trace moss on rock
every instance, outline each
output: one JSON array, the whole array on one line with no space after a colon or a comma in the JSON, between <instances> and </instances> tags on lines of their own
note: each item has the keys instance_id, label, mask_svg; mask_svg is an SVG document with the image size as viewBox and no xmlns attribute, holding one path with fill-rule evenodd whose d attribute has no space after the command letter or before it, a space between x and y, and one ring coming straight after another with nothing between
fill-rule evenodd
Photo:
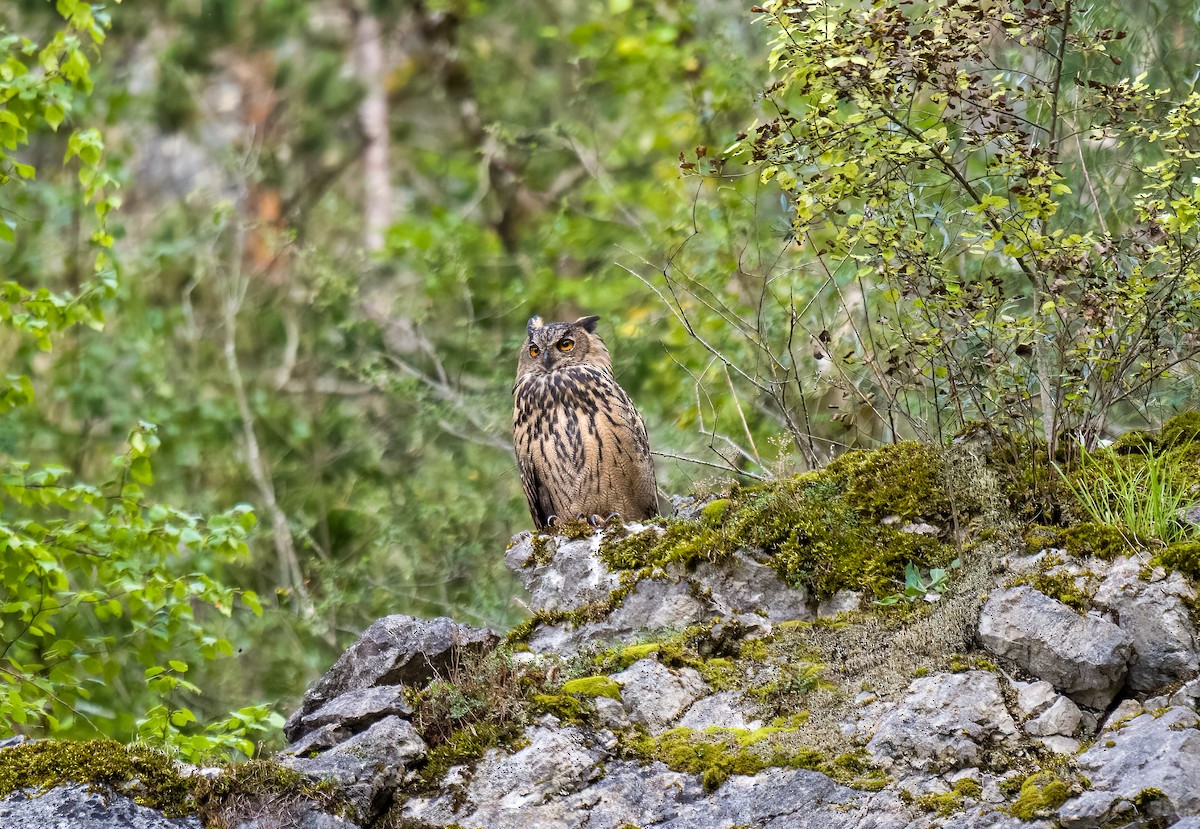
<instances>
[{"instance_id":1,"label":"moss on rock","mask_svg":"<svg viewBox=\"0 0 1200 829\"><path fill-rule=\"evenodd\" d=\"M655 736L639 733L623 742L625 755L647 762L659 761L673 770L699 775L706 790L715 790L733 775L753 775L767 768L776 767L822 771L842 783L875 791L887 782L881 771L867 763L861 754L846 754L830 759L814 748L790 745L786 739L792 729L768 726L754 730L719 728L700 730L676 728Z\"/></svg>"},{"instance_id":2,"label":"moss on rock","mask_svg":"<svg viewBox=\"0 0 1200 829\"><path fill-rule=\"evenodd\" d=\"M0 799L19 789L45 790L61 785L72 784L85 785L91 790L109 790L128 797L138 804L159 810L169 817L183 816L197 811L191 783L179 773L171 759L165 753L140 745L125 745L108 739L82 742L62 740L40 740L0 750Z\"/></svg>"},{"instance_id":3,"label":"moss on rock","mask_svg":"<svg viewBox=\"0 0 1200 829\"><path fill-rule=\"evenodd\" d=\"M1038 817L1049 816L1071 796L1071 788L1067 782L1052 772L1041 771L1030 775L1021 783L1018 797L1007 809L1008 813L1014 817L1024 820L1032 820Z\"/></svg>"},{"instance_id":4,"label":"moss on rock","mask_svg":"<svg viewBox=\"0 0 1200 829\"><path fill-rule=\"evenodd\" d=\"M888 595L903 578L904 566L910 561L926 567L944 565L954 558L953 548L932 536L899 531L899 526L914 519L946 520L955 513L944 481L945 463L940 449L910 441L870 451L857 450L837 458L822 470L737 490L704 506L696 519L668 521L665 526L622 537L605 537L599 553L610 569L660 568L673 563L690 565L703 560L719 561L741 548L758 548L773 556L776 570L786 582L812 590L820 598L844 588L869 591L878 596Z\"/></svg>"},{"instance_id":5,"label":"moss on rock","mask_svg":"<svg viewBox=\"0 0 1200 829\"><path fill-rule=\"evenodd\" d=\"M198 778L195 785L195 799L198 813L206 829L230 829L252 818L264 825L276 824L294 812L297 804L306 802L319 811L334 815L352 817L354 810L333 781L316 782L271 760L254 760L230 766L216 778Z\"/></svg>"}]
</instances>

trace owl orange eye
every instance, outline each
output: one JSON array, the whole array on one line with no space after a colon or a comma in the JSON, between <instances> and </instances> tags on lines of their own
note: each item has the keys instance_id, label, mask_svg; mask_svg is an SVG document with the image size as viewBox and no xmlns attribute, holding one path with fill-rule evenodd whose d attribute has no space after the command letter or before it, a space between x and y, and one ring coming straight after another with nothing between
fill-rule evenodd
<instances>
[{"instance_id":1,"label":"owl orange eye","mask_svg":"<svg viewBox=\"0 0 1200 829\"><path fill-rule=\"evenodd\" d=\"M535 358L540 354L540 349L535 345L530 345L529 352L530 356Z\"/></svg>"},{"instance_id":2,"label":"owl orange eye","mask_svg":"<svg viewBox=\"0 0 1200 829\"><path fill-rule=\"evenodd\" d=\"M570 339L563 339L556 345L560 350L565 352L571 350L574 346L574 341Z\"/></svg>"}]
</instances>

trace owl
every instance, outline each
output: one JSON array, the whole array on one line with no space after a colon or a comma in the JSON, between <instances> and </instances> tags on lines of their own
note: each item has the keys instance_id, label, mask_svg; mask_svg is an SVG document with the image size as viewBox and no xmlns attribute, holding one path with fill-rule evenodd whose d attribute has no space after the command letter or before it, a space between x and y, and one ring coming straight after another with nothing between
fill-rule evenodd
<instances>
[{"instance_id":1,"label":"owl","mask_svg":"<svg viewBox=\"0 0 1200 829\"><path fill-rule=\"evenodd\" d=\"M514 444L520 476L535 526L544 530L556 522L583 518L594 522L616 514L627 520L639 520L658 514L657 486L645 425L629 397L614 378L609 351L595 331L599 316L587 316L570 323L556 322L545 324L535 315L527 325L527 339L522 345L514 389Z\"/></svg>"}]
</instances>

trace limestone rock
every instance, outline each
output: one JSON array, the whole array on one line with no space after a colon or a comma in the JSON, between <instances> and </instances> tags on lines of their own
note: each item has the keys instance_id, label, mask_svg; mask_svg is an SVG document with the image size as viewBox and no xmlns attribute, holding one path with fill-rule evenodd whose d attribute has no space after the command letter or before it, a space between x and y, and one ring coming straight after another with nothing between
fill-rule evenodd
<instances>
[{"instance_id":1,"label":"limestone rock","mask_svg":"<svg viewBox=\"0 0 1200 829\"><path fill-rule=\"evenodd\" d=\"M781 581L775 569L767 563L755 560L750 551L738 550L729 558L718 563L703 562L696 567L692 580L710 593L713 613L723 616L750 614L760 614L772 623L787 621L812 621L815 617L807 590L803 588L793 588Z\"/></svg>"},{"instance_id":2,"label":"limestone rock","mask_svg":"<svg viewBox=\"0 0 1200 829\"><path fill-rule=\"evenodd\" d=\"M971 671L957 674L944 673L917 679L910 684L906 695L892 710L882 716L866 748L884 767L905 766L922 771L945 771L980 765L985 750L1014 743L1018 733L1016 724L1007 710L996 675L986 671Z\"/></svg>"},{"instance_id":3,"label":"limestone rock","mask_svg":"<svg viewBox=\"0 0 1200 829\"><path fill-rule=\"evenodd\" d=\"M690 583L686 579L664 576L660 578L647 579L640 581L621 604L602 620L577 628L566 625L552 625L539 627L528 641L529 648L536 653L569 653L591 643L628 643L640 638L648 631L680 630L699 623L710 616L708 606L693 594Z\"/></svg>"},{"instance_id":4,"label":"limestone rock","mask_svg":"<svg viewBox=\"0 0 1200 829\"><path fill-rule=\"evenodd\" d=\"M362 635L306 693L301 705L285 724L284 733L289 740L295 741L307 730L303 720L331 701L349 692L379 686L422 683L438 673L447 671L460 650L484 651L493 648L500 639L494 631L458 623L444 617L432 620L424 620L402 615L392 615L377 620Z\"/></svg>"},{"instance_id":5,"label":"limestone rock","mask_svg":"<svg viewBox=\"0 0 1200 829\"><path fill-rule=\"evenodd\" d=\"M305 732L330 725L351 729L365 722L373 722L391 714L407 717L414 712L404 699L402 686L389 685L357 689L338 696L301 720L301 731Z\"/></svg>"},{"instance_id":6,"label":"limestone rock","mask_svg":"<svg viewBox=\"0 0 1200 829\"><path fill-rule=\"evenodd\" d=\"M0 801L0 825L6 829L200 829L200 821L194 817L168 819L160 812L137 804L130 798L114 793L89 792L87 786L72 785L57 787L43 793L17 792Z\"/></svg>"},{"instance_id":7,"label":"limestone rock","mask_svg":"<svg viewBox=\"0 0 1200 829\"><path fill-rule=\"evenodd\" d=\"M697 699L678 722L678 726L699 730L715 727L722 728L754 730L763 726L762 721L748 714L750 707L740 692L734 691L724 691Z\"/></svg>"},{"instance_id":8,"label":"limestone rock","mask_svg":"<svg viewBox=\"0 0 1200 829\"><path fill-rule=\"evenodd\" d=\"M1185 683L1180 689L1170 696L1169 701L1169 705L1180 706L1186 706L1196 709L1200 700L1200 678Z\"/></svg>"},{"instance_id":9,"label":"limestone rock","mask_svg":"<svg viewBox=\"0 0 1200 829\"><path fill-rule=\"evenodd\" d=\"M1017 712L1023 720L1035 717L1051 707L1059 696L1050 683L1043 680L1032 682L1013 681L1011 685L1017 694L1016 701Z\"/></svg>"},{"instance_id":10,"label":"limestone rock","mask_svg":"<svg viewBox=\"0 0 1200 829\"><path fill-rule=\"evenodd\" d=\"M840 613L856 611L861 607L862 597L858 592L850 590L839 590L830 597L819 602L817 609L817 618L827 618L835 616Z\"/></svg>"},{"instance_id":11,"label":"limestone rock","mask_svg":"<svg viewBox=\"0 0 1200 829\"><path fill-rule=\"evenodd\" d=\"M623 672L612 675L612 679L621 686L622 702L632 721L645 725L653 733L659 733L671 725L702 695L706 694L708 690L706 683L694 669L686 668L674 670L663 665L655 658L644 658L636 662Z\"/></svg>"},{"instance_id":12,"label":"limestone rock","mask_svg":"<svg viewBox=\"0 0 1200 829\"><path fill-rule=\"evenodd\" d=\"M573 771L567 786L557 789L552 785L539 786L531 776L507 778L513 800L508 800L496 790L490 800L475 782L481 773L491 778L494 772L491 759L457 795L459 807L454 809L454 798L444 794L432 799L414 798L405 804L401 817L420 825L442 826L453 823L497 829L618 829L623 826L653 826L659 829L709 829L713 827L752 826L768 829L903 829L913 820L894 793L864 793L840 785L821 773L805 770L769 769L753 777L733 777L713 793L705 793L695 777L671 771L657 762L645 767L626 761L609 762L602 777L579 789L579 780L589 772L578 757L579 765L566 764ZM560 754L535 737L543 755L558 758ZM556 767L547 761L541 775L554 774ZM521 792L537 792L530 799L521 796Z\"/></svg>"},{"instance_id":13,"label":"limestone rock","mask_svg":"<svg viewBox=\"0 0 1200 829\"><path fill-rule=\"evenodd\" d=\"M332 779L349 798L360 816L365 818L375 814L390 800L392 791L400 785L407 767L425 756L427 746L410 722L392 714L377 722L365 731L314 757L309 758L283 755L279 758L282 763L313 779Z\"/></svg>"},{"instance_id":14,"label":"limestone rock","mask_svg":"<svg viewBox=\"0 0 1200 829\"><path fill-rule=\"evenodd\" d=\"M620 585L616 574L610 572L598 554L602 533L596 533L585 539L570 540L560 536L542 536L536 537L549 559L543 563L533 562L535 537L528 533L522 533L515 537L505 556L506 565L522 582L531 595L530 607L533 611L571 609L608 598L609 594ZM640 530L640 525L629 525L632 531Z\"/></svg>"},{"instance_id":15,"label":"limestone rock","mask_svg":"<svg viewBox=\"0 0 1200 829\"><path fill-rule=\"evenodd\" d=\"M1080 704L1099 709L1105 708L1123 684L1132 652L1132 639L1125 631L1107 620L1094 616L1083 616L1026 585L992 592L980 615L979 640L989 651L1016 664L1033 675L1045 680Z\"/></svg>"},{"instance_id":16,"label":"limestone rock","mask_svg":"<svg viewBox=\"0 0 1200 829\"><path fill-rule=\"evenodd\" d=\"M563 803L593 780L603 776L602 760L607 756L604 751L590 744L583 732L575 728L558 728L545 725L526 730L528 746L510 755L498 749L490 750L470 775L453 775L434 798L413 798L404 805L403 818L420 824L443 825L454 823L491 828L526 826L553 827L579 826L588 819L586 813L573 814Z\"/></svg>"},{"instance_id":17,"label":"limestone rock","mask_svg":"<svg viewBox=\"0 0 1200 829\"><path fill-rule=\"evenodd\" d=\"M1069 737L1075 734L1082 722L1082 713L1069 698L1059 695L1049 707L1024 723L1022 727L1027 734L1038 737L1063 736Z\"/></svg>"},{"instance_id":18,"label":"limestone rock","mask_svg":"<svg viewBox=\"0 0 1200 829\"><path fill-rule=\"evenodd\" d=\"M1133 808L1135 799L1146 789L1158 789L1163 796L1138 804L1138 814L1174 820L1179 817L1200 815L1200 733L1195 712L1174 706L1157 717L1149 713L1141 714L1101 733L1095 743L1076 760L1080 769L1092 782L1092 790L1064 804L1059 814L1065 828L1099 826Z\"/></svg>"},{"instance_id":19,"label":"limestone rock","mask_svg":"<svg viewBox=\"0 0 1200 829\"><path fill-rule=\"evenodd\" d=\"M1193 676L1200 665L1200 645L1185 603L1195 599L1195 593L1181 574L1174 572L1168 576L1160 571L1156 580L1147 582L1141 579L1142 563L1135 559L1123 558L1115 562L1094 596L1095 604L1112 613L1117 623L1132 639L1133 652L1127 682L1134 691L1148 692Z\"/></svg>"}]
</instances>

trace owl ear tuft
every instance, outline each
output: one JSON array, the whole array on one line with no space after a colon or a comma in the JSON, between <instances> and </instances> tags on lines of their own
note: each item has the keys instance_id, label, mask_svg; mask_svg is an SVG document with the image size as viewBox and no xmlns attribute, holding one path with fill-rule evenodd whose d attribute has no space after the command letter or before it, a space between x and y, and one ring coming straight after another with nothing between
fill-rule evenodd
<instances>
[{"instance_id":1,"label":"owl ear tuft","mask_svg":"<svg viewBox=\"0 0 1200 829\"><path fill-rule=\"evenodd\" d=\"M578 318L575 322L574 325L582 327L590 333L594 333L598 322L601 318L596 315Z\"/></svg>"},{"instance_id":2,"label":"owl ear tuft","mask_svg":"<svg viewBox=\"0 0 1200 829\"><path fill-rule=\"evenodd\" d=\"M536 314L527 322L527 335L532 337L535 330L543 327L544 325L542 318Z\"/></svg>"}]
</instances>

